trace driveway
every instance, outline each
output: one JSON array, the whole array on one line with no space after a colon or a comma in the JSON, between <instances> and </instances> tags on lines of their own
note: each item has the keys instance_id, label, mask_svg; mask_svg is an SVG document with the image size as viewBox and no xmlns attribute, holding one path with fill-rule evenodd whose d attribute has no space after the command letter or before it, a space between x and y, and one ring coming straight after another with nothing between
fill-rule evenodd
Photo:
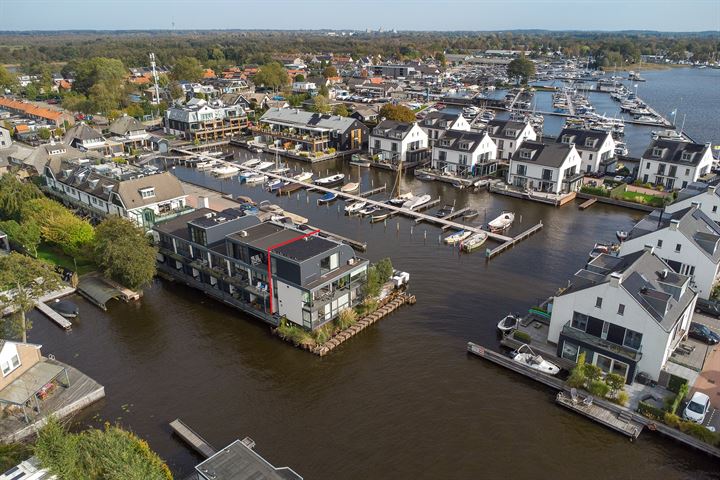
<instances>
[{"instance_id":1,"label":"driveway","mask_svg":"<svg viewBox=\"0 0 720 480\"><path fill-rule=\"evenodd\" d=\"M696 391L703 392L709 396L712 407L706 418L705 426L714 426L716 431L720 431L720 411L715 407L720 407L720 345L705 345L708 355L705 360L704 366L691 390L691 394ZM720 320L700 313L695 313L693 317L692 321L704 324L720 335Z\"/></svg>"}]
</instances>

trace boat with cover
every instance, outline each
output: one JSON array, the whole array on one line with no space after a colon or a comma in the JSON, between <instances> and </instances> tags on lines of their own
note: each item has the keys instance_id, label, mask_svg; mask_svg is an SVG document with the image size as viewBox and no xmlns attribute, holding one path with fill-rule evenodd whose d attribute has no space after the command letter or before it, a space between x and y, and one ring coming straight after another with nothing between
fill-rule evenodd
<instances>
[{"instance_id":1,"label":"boat with cover","mask_svg":"<svg viewBox=\"0 0 720 480\"><path fill-rule=\"evenodd\" d=\"M272 192L278 190L284 186L285 182L281 180L277 179L270 179L266 184L265 186L268 191Z\"/></svg>"},{"instance_id":2,"label":"boat with cover","mask_svg":"<svg viewBox=\"0 0 720 480\"><path fill-rule=\"evenodd\" d=\"M387 209L379 208L371 214L371 222L376 222L384 220L390 216L393 212L391 210Z\"/></svg>"},{"instance_id":3,"label":"boat with cover","mask_svg":"<svg viewBox=\"0 0 720 480\"><path fill-rule=\"evenodd\" d=\"M466 239L461 242L461 249L465 252L469 253L476 250L482 246L488 238L488 234L485 232L479 232L471 235Z\"/></svg>"},{"instance_id":4,"label":"boat with cover","mask_svg":"<svg viewBox=\"0 0 720 480\"><path fill-rule=\"evenodd\" d=\"M558 366L544 359L539 355L536 354L527 344L523 344L515 351L512 359L517 362L537 371L550 375L556 375L561 370Z\"/></svg>"},{"instance_id":5,"label":"boat with cover","mask_svg":"<svg viewBox=\"0 0 720 480\"><path fill-rule=\"evenodd\" d=\"M261 163L262 161L261 159L257 158L250 158L252 159L246 161L241 164L241 166L246 167L254 167Z\"/></svg>"},{"instance_id":6,"label":"boat with cover","mask_svg":"<svg viewBox=\"0 0 720 480\"><path fill-rule=\"evenodd\" d=\"M510 227L514 221L515 215L513 212L504 212L493 220L488 223L488 226L492 232L502 231Z\"/></svg>"},{"instance_id":7,"label":"boat with cover","mask_svg":"<svg viewBox=\"0 0 720 480\"><path fill-rule=\"evenodd\" d=\"M414 210L431 201L431 196L427 194L421 196L412 198L408 200L402 204L402 208L408 209L410 210Z\"/></svg>"},{"instance_id":8,"label":"boat with cover","mask_svg":"<svg viewBox=\"0 0 720 480\"><path fill-rule=\"evenodd\" d=\"M370 205L365 207L358 211L359 214L363 216L367 216L372 214L378 211L378 210L382 210L378 206L374 205Z\"/></svg>"},{"instance_id":9,"label":"boat with cover","mask_svg":"<svg viewBox=\"0 0 720 480\"><path fill-rule=\"evenodd\" d=\"M254 167L255 169L260 170L266 170L273 166L274 166L274 162L268 161L262 161Z\"/></svg>"},{"instance_id":10,"label":"boat with cover","mask_svg":"<svg viewBox=\"0 0 720 480\"><path fill-rule=\"evenodd\" d=\"M453 205L444 205L443 207L438 210L434 215L438 218L443 218L453 213L455 209Z\"/></svg>"},{"instance_id":11,"label":"boat with cover","mask_svg":"<svg viewBox=\"0 0 720 480\"><path fill-rule=\"evenodd\" d=\"M214 168L211 171L212 175L219 177L225 177L237 174L239 172L239 168L234 166L226 165L227 166L222 166Z\"/></svg>"},{"instance_id":12,"label":"boat with cover","mask_svg":"<svg viewBox=\"0 0 720 480\"><path fill-rule=\"evenodd\" d=\"M518 318L512 314L509 314L503 318L497 325L498 330L504 334L508 333L518 328L519 322L519 318Z\"/></svg>"},{"instance_id":13,"label":"boat with cover","mask_svg":"<svg viewBox=\"0 0 720 480\"><path fill-rule=\"evenodd\" d=\"M419 180L424 181L434 181L435 179L436 178L431 175L422 173L418 174L416 174L416 178Z\"/></svg>"},{"instance_id":14,"label":"boat with cover","mask_svg":"<svg viewBox=\"0 0 720 480\"><path fill-rule=\"evenodd\" d=\"M351 204L345 206L345 212L349 214L357 213L359 212L366 207L367 203L367 202L362 201L358 201Z\"/></svg>"},{"instance_id":15,"label":"boat with cover","mask_svg":"<svg viewBox=\"0 0 720 480\"><path fill-rule=\"evenodd\" d=\"M471 231L461 230L454 233L444 238L443 242L449 245L454 245L459 243L469 237L472 233Z\"/></svg>"},{"instance_id":16,"label":"boat with cover","mask_svg":"<svg viewBox=\"0 0 720 480\"><path fill-rule=\"evenodd\" d=\"M357 154L353 154L349 163L352 165L365 168L370 167L371 163L370 160L364 159L358 155Z\"/></svg>"},{"instance_id":17,"label":"boat with cover","mask_svg":"<svg viewBox=\"0 0 720 480\"><path fill-rule=\"evenodd\" d=\"M415 197L414 196L411 192L406 192L405 194L401 194L389 200L388 202L393 205L397 206L401 206L407 201Z\"/></svg>"},{"instance_id":18,"label":"boat with cover","mask_svg":"<svg viewBox=\"0 0 720 480\"><path fill-rule=\"evenodd\" d=\"M62 300L56 299L55 301L48 304L50 308L58 313L62 316L68 318L76 318L79 314L79 308L75 303L68 300Z\"/></svg>"},{"instance_id":19,"label":"boat with cover","mask_svg":"<svg viewBox=\"0 0 720 480\"><path fill-rule=\"evenodd\" d=\"M479 214L478 210L474 209L470 209L466 211L462 214L462 218L467 220L470 219L477 217Z\"/></svg>"},{"instance_id":20,"label":"boat with cover","mask_svg":"<svg viewBox=\"0 0 720 480\"><path fill-rule=\"evenodd\" d=\"M248 175L243 177L244 182L250 184L254 184L261 183L265 182L268 178L267 176L262 174L258 172L253 172Z\"/></svg>"},{"instance_id":21,"label":"boat with cover","mask_svg":"<svg viewBox=\"0 0 720 480\"><path fill-rule=\"evenodd\" d=\"M320 186L327 187L332 187L340 185L344 182L345 175L341 173L315 180L315 184Z\"/></svg>"},{"instance_id":22,"label":"boat with cover","mask_svg":"<svg viewBox=\"0 0 720 480\"><path fill-rule=\"evenodd\" d=\"M341 191L345 193L350 193L359 190L359 188L360 184L356 182L352 182L344 185L340 188Z\"/></svg>"},{"instance_id":23,"label":"boat with cover","mask_svg":"<svg viewBox=\"0 0 720 480\"><path fill-rule=\"evenodd\" d=\"M313 173L311 172L301 172L293 177L293 179L299 182L307 182L311 181L313 177Z\"/></svg>"},{"instance_id":24,"label":"boat with cover","mask_svg":"<svg viewBox=\"0 0 720 480\"><path fill-rule=\"evenodd\" d=\"M317 202L319 204L328 203L333 201L337 198L337 194L333 192L326 192L323 196L318 199Z\"/></svg>"}]
</instances>

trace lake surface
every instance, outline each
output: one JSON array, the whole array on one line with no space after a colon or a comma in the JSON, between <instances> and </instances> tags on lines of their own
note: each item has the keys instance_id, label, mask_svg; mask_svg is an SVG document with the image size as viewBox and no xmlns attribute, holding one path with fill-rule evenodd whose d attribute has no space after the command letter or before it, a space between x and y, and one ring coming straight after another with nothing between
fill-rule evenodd
<instances>
[{"instance_id":1,"label":"lake surface","mask_svg":"<svg viewBox=\"0 0 720 480\"><path fill-rule=\"evenodd\" d=\"M74 365L107 387L107 399L76 417L80 424L101 425L103 420L116 421L140 434L167 461L180 480L199 459L172 434L167 422L180 417L218 448L247 435L257 441L257 450L276 466L291 466L307 479L345 479L546 478L574 480L578 478L697 479L718 478L718 464L707 457L645 431L636 443L555 405L553 391L465 353L467 340L497 347L496 322L509 312L522 312L552 294L583 265L595 240L611 240L616 230L630 228L642 213L598 204L581 213L574 204L558 208L487 193L470 193L437 183L422 183L406 176L403 188L442 196L444 202L477 208L483 223L505 210L515 210L518 219L511 232L519 232L543 220L545 229L487 263L482 254L460 255L454 248L439 244L439 229L402 218L393 218L384 225L342 215L343 202L316 207L317 193L302 193L280 199L257 188L214 179L192 170L176 168L175 175L228 192L274 201L310 219L312 224L369 243L365 256L374 261L389 255L397 268L411 272L411 292L417 295L417 305L403 307L322 359L273 338L267 326L181 285L157 280L137 304L111 303L105 313L78 298L82 314L69 334L37 315L29 340L44 345L43 352ZM363 190L394 180L389 172L362 169ZM359 172L333 161L313 167L317 175L340 170L355 178Z\"/></svg>"}]
</instances>

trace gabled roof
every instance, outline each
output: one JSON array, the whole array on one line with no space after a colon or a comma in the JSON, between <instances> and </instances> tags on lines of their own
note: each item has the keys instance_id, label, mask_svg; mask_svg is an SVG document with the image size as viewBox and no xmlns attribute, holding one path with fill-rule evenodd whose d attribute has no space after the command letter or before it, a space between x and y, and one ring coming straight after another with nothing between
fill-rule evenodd
<instances>
[{"instance_id":1,"label":"gabled roof","mask_svg":"<svg viewBox=\"0 0 720 480\"><path fill-rule=\"evenodd\" d=\"M64 143L68 145L72 144L74 140L79 140L83 141L88 140L105 140L101 133L87 125L83 122L79 122L69 129L64 136Z\"/></svg>"},{"instance_id":2,"label":"gabled roof","mask_svg":"<svg viewBox=\"0 0 720 480\"><path fill-rule=\"evenodd\" d=\"M475 132L455 130L447 130L436 144L437 148L457 151L472 152L479 148L481 143L487 134L484 132Z\"/></svg>"},{"instance_id":3,"label":"gabled roof","mask_svg":"<svg viewBox=\"0 0 720 480\"><path fill-rule=\"evenodd\" d=\"M690 142L657 139L652 141L642 156L643 160L651 160L690 166L697 166L706 153L710 148L709 144L706 145ZM656 150L659 155L656 155Z\"/></svg>"},{"instance_id":4,"label":"gabled roof","mask_svg":"<svg viewBox=\"0 0 720 480\"><path fill-rule=\"evenodd\" d=\"M117 135L122 136L134 131L145 131L144 125L138 120L133 117L128 115L124 115L115 120L110 126L109 129L110 133Z\"/></svg>"},{"instance_id":5,"label":"gabled roof","mask_svg":"<svg viewBox=\"0 0 720 480\"><path fill-rule=\"evenodd\" d=\"M417 123L410 123L391 120L384 120L372 129L371 135L377 137L382 137L390 139L396 139L400 140L404 139L416 124Z\"/></svg>"},{"instance_id":6,"label":"gabled roof","mask_svg":"<svg viewBox=\"0 0 720 480\"><path fill-rule=\"evenodd\" d=\"M526 141L513 153L512 162L520 162L540 165L555 168L561 167L565 162L572 149L570 145L559 143L546 144L535 141ZM530 154L530 158L523 158L528 153Z\"/></svg>"},{"instance_id":7,"label":"gabled roof","mask_svg":"<svg viewBox=\"0 0 720 480\"><path fill-rule=\"evenodd\" d=\"M309 127L329 131L336 130L344 132L354 125L356 121L354 118L343 117L335 115L322 114L303 111L298 109L290 108L269 108L261 118L261 121L282 124L288 126Z\"/></svg>"},{"instance_id":8,"label":"gabled roof","mask_svg":"<svg viewBox=\"0 0 720 480\"><path fill-rule=\"evenodd\" d=\"M712 186L714 189L714 194L720 198L720 189L715 185L703 182L693 182L689 184L679 192L676 200L673 204L678 203L697 196L706 193Z\"/></svg>"},{"instance_id":9,"label":"gabled roof","mask_svg":"<svg viewBox=\"0 0 720 480\"><path fill-rule=\"evenodd\" d=\"M559 143L574 143L576 148L580 150L598 152L608 136L611 136L610 132L595 130L571 128L564 128L558 136L556 142Z\"/></svg>"},{"instance_id":10,"label":"gabled roof","mask_svg":"<svg viewBox=\"0 0 720 480\"><path fill-rule=\"evenodd\" d=\"M127 180L120 182L117 187L117 192L122 200L126 209L131 209L140 207L185 196L184 191L180 182L176 177L169 172L165 172L157 174L150 175L135 179ZM154 188L155 195L150 198L142 198L140 191L146 188Z\"/></svg>"},{"instance_id":11,"label":"gabled roof","mask_svg":"<svg viewBox=\"0 0 720 480\"><path fill-rule=\"evenodd\" d=\"M486 130L491 137L500 137L512 139L518 139L521 133L528 124L526 123L510 120L491 120L487 125Z\"/></svg>"},{"instance_id":12,"label":"gabled roof","mask_svg":"<svg viewBox=\"0 0 720 480\"><path fill-rule=\"evenodd\" d=\"M441 111L434 111L427 114L420 123L421 127L439 128L446 129L450 127L455 122L462 117L460 113L453 114Z\"/></svg>"}]
</instances>

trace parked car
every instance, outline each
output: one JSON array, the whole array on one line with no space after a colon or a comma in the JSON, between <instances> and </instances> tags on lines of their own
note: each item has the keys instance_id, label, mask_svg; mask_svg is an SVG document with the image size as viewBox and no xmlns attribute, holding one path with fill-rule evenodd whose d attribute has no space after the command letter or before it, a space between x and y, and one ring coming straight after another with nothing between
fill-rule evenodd
<instances>
[{"instance_id":1,"label":"parked car","mask_svg":"<svg viewBox=\"0 0 720 480\"><path fill-rule=\"evenodd\" d=\"M716 317L720 317L720 301L702 299L698 298L696 306L696 312L699 312L711 315Z\"/></svg>"},{"instance_id":2,"label":"parked car","mask_svg":"<svg viewBox=\"0 0 720 480\"><path fill-rule=\"evenodd\" d=\"M704 342L708 344L713 345L720 343L720 336L705 325L695 322L691 322L688 334L688 336Z\"/></svg>"},{"instance_id":3,"label":"parked car","mask_svg":"<svg viewBox=\"0 0 720 480\"><path fill-rule=\"evenodd\" d=\"M617 176L613 177L613 181L618 182L616 183L621 183L624 181L625 177L621 175L615 175Z\"/></svg>"},{"instance_id":4,"label":"parked car","mask_svg":"<svg viewBox=\"0 0 720 480\"><path fill-rule=\"evenodd\" d=\"M706 415L710 408L710 399L708 395L700 392L695 392L683 411L683 418L701 424L704 422Z\"/></svg>"}]
</instances>

